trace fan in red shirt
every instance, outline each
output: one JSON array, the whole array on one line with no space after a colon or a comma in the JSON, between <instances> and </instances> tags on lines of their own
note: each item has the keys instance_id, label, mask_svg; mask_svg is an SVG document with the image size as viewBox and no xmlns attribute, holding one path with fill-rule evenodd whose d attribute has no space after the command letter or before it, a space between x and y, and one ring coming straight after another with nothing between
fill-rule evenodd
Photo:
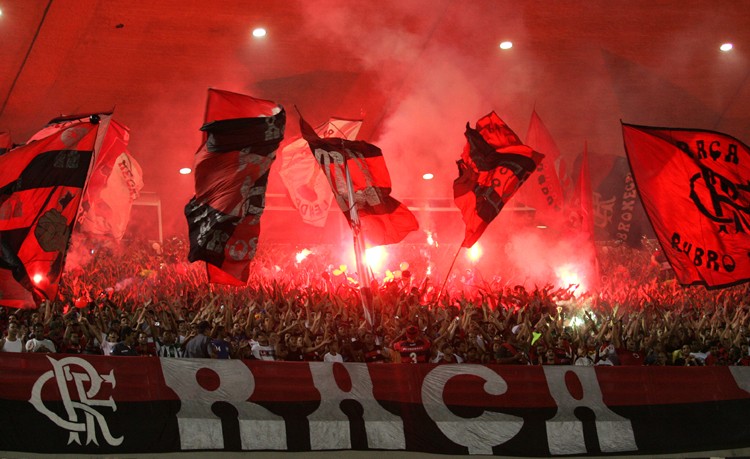
<instances>
[{"instance_id":1,"label":"fan in red shirt","mask_svg":"<svg viewBox=\"0 0 750 459\"><path fill-rule=\"evenodd\" d=\"M393 347L396 352L400 353L401 357L401 363L425 363L429 362L431 351L431 344L429 340L423 337L416 326L412 325L406 328L406 338L395 343Z\"/></svg>"}]
</instances>

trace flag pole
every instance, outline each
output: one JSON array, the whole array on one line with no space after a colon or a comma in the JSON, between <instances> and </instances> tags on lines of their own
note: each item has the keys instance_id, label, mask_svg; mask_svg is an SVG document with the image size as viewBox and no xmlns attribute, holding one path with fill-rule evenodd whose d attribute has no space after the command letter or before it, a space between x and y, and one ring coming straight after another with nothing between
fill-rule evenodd
<instances>
[{"instance_id":1,"label":"flag pole","mask_svg":"<svg viewBox=\"0 0 750 459\"><path fill-rule=\"evenodd\" d=\"M346 158L344 164L347 186L350 217L352 224L353 240L357 270L360 283L360 294L365 318L371 328L374 328L374 322L373 311L371 306L372 294L370 290L370 277L369 272L363 258L365 243L364 245L363 235L355 201L350 172Z\"/></svg>"},{"instance_id":2,"label":"flag pole","mask_svg":"<svg viewBox=\"0 0 750 459\"><path fill-rule=\"evenodd\" d=\"M437 297L437 301L439 302L447 283L458 256L460 252L463 247L464 246L460 245L455 255L447 273L444 281L439 292Z\"/></svg>"}]
</instances>

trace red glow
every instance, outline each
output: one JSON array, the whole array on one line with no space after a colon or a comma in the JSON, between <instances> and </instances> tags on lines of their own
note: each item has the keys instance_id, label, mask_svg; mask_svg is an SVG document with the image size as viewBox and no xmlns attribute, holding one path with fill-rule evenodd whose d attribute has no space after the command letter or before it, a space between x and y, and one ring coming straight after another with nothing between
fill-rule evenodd
<instances>
[{"instance_id":1,"label":"red glow","mask_svg":"<svg viewBox=\"0 0 750 459\"><path fill-rule=\"evenodd\" d=\"M43 279L43 277L42 275L37 273L33 277L33 282L38 285L39 284L40 284Z\"/></svg>"}]
</instances>

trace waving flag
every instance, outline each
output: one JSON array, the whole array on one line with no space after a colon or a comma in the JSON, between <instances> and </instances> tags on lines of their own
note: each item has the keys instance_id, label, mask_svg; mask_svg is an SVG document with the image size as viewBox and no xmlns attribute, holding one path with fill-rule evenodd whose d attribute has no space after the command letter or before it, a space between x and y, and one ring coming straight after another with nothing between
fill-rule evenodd
<instances>
[{"instance_id":1,"label":"waving flag","mask_svg":"<svg viewBox=\"0 0 750 459\"><path fill-rule=\"evenodd\" d=\"M366 241L375 246L397 243L404 239L409 232L419 229L417 220L407 207L391 196L391 180L381 151L378 147L362 141L354 141L337 138L321 138L309 124L300 117L301 131L303 137L309 144L314 156L328 181L340 208L352 226L349 210L352 205L356 205L363 233ZM350 203L346 180L345 163L349 170L354 194L354 203Z\"/></svg>"},{"instance_id":2,"label":"waving flag","mask_svg":"<svg viewBox=\"0 0 750 459\"><path fill-rule=\"evenodd\" d=\"M96 145L100 142L109 122L109 116L92 115L48 136L28 143L0 156L0 305L21 308L32 308L42 299L55 299L71 232L76 217Z\"/></svg>"},{"instance_id":3,"label":"waving flag","mask_svg":"<svg viewBox=\"0 0 750 459\"><path fill-rule=\"evenodd\" d=\"M704 285L710 288L724 287L750 280L750 151L747 145L731 136L714 131L640 126L623 124L623 134L626 150L638 191L661 246L680 283L686 285Z\"/></svg>"},{"instance_id":4,"label":"waving flag","mask_svg":"<svg viewBox=\"0 0 750 459\"><path fill-rule=\"evenodd\" d=\"M89 234L111 237L119 241L124 236L130 217L133 202L138 196L144 185L140 166L128 151L129 129L115 120L111 120L98 152L82 201L77 230ZM88 117L90 115L74 115L51 120L46 127L33 136L30 141L46 137Z\"/></svg>"},{"instance_id":5,"label":"waving flag","mask_svg":"<svg viewBox=\"0 0 750 459\"><path fill-rule=\"evenodd\" d=\"M308 143L302 137L282 149L280 175L294 204L305 223L322 228L325 224L333 195L326 176L322 171L314 157L310 153ZM326 123L315 129L318 136L324 138L341 138L354 141L362 124L362 120L351 120L332 118Z\"/></svg>"},{"instance_id":6,"label":"waving flag","mask_svg":"<svg viewBox=\"0 0 750 459\"><path fill-rule=\"evenodd\" d=\"M117 240L122 239L129 223L132 206L144 185L141 167L128 150L129 133L127 127L113 120L108 131L93 169L84 198L81 215L79 219L81 232L104 236L110 236Z\"/></svg>"},{"instance_id":7,"label":"waving flag","mask_svg":"<svg viewBox=\"0 0 750 459\"><path fill-rule=\"evenodd\" d=\"M461 247L471 247L481 236L487 227L522 184L533 173L544 156L523 144L517 136L493 111L478 121L475 130L467 122L466 131L467 144L461 157L457 162L460 176L454 181L454 200L461 213L466 226L465 237Z\"/></svg>"},{"instance_id":8,"label":"waving flag","mask_svg":"<svg viewBox=\"0 0 750 459\"><path fill-rule=\"evenodd\" d=\"M0 155L1 155L9 151L12 147L12 142L10 134L7 132L0 132Z\"/></svg>"},{"instance_id":9,"label":"waving flag","mask_svg":"<svg viewBox=\"0 0 750 459\"><path fill-rule=\"evenodd\" d=\"M523 196L523 201L536 209L537 219L550 225L560 220L563 214L564 203L563 194L558 175L555 169L555 162L560 157L560 152L551 135L535 111L533 111L528 129L525 144L537 151L541 152L546 156L538 163L534 178L530 180L528 184L519 191L519 197Z\"/></svg>"},{"instance_id":10,"label":"waving flag","mask_svg":"<svg viewBox=\"0 0 750 459\"><path fill-rule=\"evenodd\" d=\"M204 124L201 128L207 139L195 155L195 195L184 209L189 228L190 244L189 261L207 261L210 281L215 283L246 284L249 274L249 265L255 254L260 232L260 218L264 209L266 188L270 168L284 134L286 115L282 107L276 103L226 91L210 89Z\"/></svg>"}]
</instances>

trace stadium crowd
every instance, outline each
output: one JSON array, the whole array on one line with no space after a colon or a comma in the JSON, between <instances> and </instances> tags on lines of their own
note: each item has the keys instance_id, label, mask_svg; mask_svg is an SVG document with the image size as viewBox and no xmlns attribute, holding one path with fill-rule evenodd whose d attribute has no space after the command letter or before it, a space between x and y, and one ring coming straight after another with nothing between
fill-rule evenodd
<instances>
[{"instance_id":1,"label":"stadium crowd","mask_svg":"<svg viewBox=\"0 0 750 459\"><path fill-rule=\"evenodd\" d=\"M0 349L5 352L52 352L72 354L344 362L413 362L542 365L750 365L748 322L750 315L747 284L719 290L679 286L649 250L615 246L599 246L601 281L597 293L580 293L574 284L568 287L511 285L498 279L477 281L470 271L450 277L445 286L425 275L421 280L402 262L401 270L371 284L371 315L366 313L356 280L344 271L311 258L304 262L295 259L293 246L281 257L279 248L257 252L248 286L240 288L208 284L203 263L188 264L186 260L187 243L174 237L163 244L130 244L127 249L103 246L83 251L74 244L57 300L43 303L37 310L0 309L0 325L4 331ZM80 259L79 253L91 254L87 260ZM291 260L279 267L279 258Z\"/></svg>"}]
</instances>

